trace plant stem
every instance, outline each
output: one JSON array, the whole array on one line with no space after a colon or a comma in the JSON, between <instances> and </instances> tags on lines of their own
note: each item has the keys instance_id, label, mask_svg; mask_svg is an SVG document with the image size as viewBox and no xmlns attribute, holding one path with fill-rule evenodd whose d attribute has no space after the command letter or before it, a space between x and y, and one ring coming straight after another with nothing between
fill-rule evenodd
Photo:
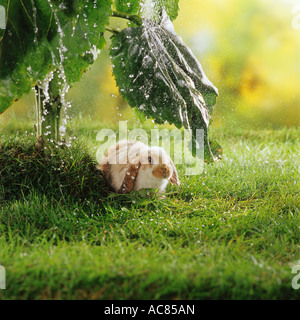
<instances>
[{"instance_id":1,"label":"plant stem","mask_svg":"<svg viewBox=\"0 0 300 320\"><path fill-rule=\"evenodd\" d=\"M49 97L47 101L45 94L43 90L39 85L35 86L36 96L36 103L37 125L37 139L40 144L44 143L49 146L49 144L56 144L61 142L60 131L59 133L60 123L60 117L62 106L60 97L57 93L56 82L55 76L51 81L48 92Z\"/></svg>"},{"instance_id":2,"label":"plant stem","mask_svg":"<svg viewBox=\"0 0 300 320\"><path fill-rule=\"evenodd\" d=\"M38 138L42 135L41 122L41 116L43 112L42 107L40 87L36 85L35 87L36 99L36 111L37 121L36 125L37 131L37 138Z\"/></svg>"},{"instance_id":3,"label":"plant stem","mask_svg":"<svg viewBox=\"0 0 300 320\"><path fill-rule=\"evenodd\" d=\"M115 35L116 35L120 32L111 28L107 27L106 26L105 30L110 32L114 34Z\"/></svg>"},{"instance_id":4,"label":"plant stem","mask_svg":"<svg viewBox=\"0 0 300 320\"><path fill-rule=\"evenodd\" d=\"M131 21L136 24L136 25L141 26L143 21L142 22L142 18L137 15L132 15L120 12L114 11L113 11L111 16L114 17L116 17L126 19Z\"/></svg>"}]
</instances>

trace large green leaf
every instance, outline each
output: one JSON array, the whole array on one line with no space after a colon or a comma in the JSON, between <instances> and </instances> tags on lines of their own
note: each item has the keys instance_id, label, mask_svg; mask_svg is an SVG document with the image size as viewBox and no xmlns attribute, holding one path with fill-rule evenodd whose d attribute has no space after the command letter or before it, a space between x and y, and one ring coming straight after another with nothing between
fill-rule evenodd
<instances>
[{"instance_id":1,"label":"large green leaf","mask_svg":"<svg viewBox=\"0 0 300 320\"><path fill-rule=\"evenodd\" d=\"M161 9L164 9L172 21L178 16L179 6L179 0L142 0L141 3L141 8L140 13L142 17L156 21L159 21Z\"/></svg>"},{"instance_id":2,"label":"large green leaf","mask_svg":"<svg viewBox=\"0 0 300 320\"><path fill-rule=\"evenodd\" d=\"M208 129L210 122L210 115L218 94L217 90L204 74L202 67L189 48L185 45L180 37L175 33L172 23L163 10L160 24L144 19L142 27L133 27L125 29L112 38L111 54L114 67L113 72L121 94L131 107L136 107L146 115L152 117L159 123L166 121L180 128L184 126L193 134L192 147L193 153L196 154L197 145L196 138L196 129L204 129L204 153L206 161L217 160L218 156L208 138Z\"/></svg>"},{"instance_id":3,"label":"large green leaf","mask_svg":"<svg viewBox=\"0 0 300 320\"><path fill-rule=\"evenodd\" d=\"M138 14L138 15L151 20L158 21L159 19L161 9L164 9L167 13L172 21L177 17L179 9L179 0L114 0L114 5L116 10L123 13L130 14Z\"/></svg>"},{"instance_id":4,"label":"large green leaf","mask_svg":"<svg viewBox=\"0 0 300 320\"><path fill-rule=\"evenodd\" d=\"M117 11L129 14L136 14L139 12L140 8L140 0L114 0L114 4L115 8Z\"/></svg>"},{"instance_id":5,"label":"large green leaf","mask_svg":"<svg viewBox=\"0 0 300 320\"><path fill-rule=\"evenodd\" d=\"M33 85L42 80L53 70L61 68L62 81L70 85L74 82L79 80L83 73L94 60L99 49L105 45L103 34L105 27L109 22L109 15L111 11L111 0L96 0L92 1L68 0L1 0L0 4L5 7L7 14L7 21L6 28L0 38L0 114L13 103L12 102L21 97L24 93L28 93Z\"/></svg>"}]
</instances>

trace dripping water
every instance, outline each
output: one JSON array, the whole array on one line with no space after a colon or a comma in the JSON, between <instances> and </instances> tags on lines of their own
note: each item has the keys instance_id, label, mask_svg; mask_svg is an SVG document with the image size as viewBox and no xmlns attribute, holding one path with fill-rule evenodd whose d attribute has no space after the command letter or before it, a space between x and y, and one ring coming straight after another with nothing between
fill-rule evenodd
<instances>
[{"instance_id":1,"label":"dripping water","mask_svg":"<svg viewBox=\"0 0 300 320\"><path fill-rule=\"evenodd\" d=\"M69 89L63 64L67 57L65 57L65 52L67 52L67 48L64 46L63 39L65 35L61 26L56 9L55 9L50 1L51 0L47 0L50 7L53 13L55 23L56 23L58 35L58 47L57 47L59 55L59 62L52 51L51 52L53 64L57 66L58 80L60 100L62 109L62 117L61 124L59 128L60 137L64 137L66 131L66 127L69 117L67 113L67 109L71 107L71 103L66 101L66 95ZM50 99L49 88L50 83L54 76L54 72L50 72L46 78L38 84L43 88L45 98L43 103L47 103ZM68 142L66 146L71 146Z\"/></svg>"}]
</instances>

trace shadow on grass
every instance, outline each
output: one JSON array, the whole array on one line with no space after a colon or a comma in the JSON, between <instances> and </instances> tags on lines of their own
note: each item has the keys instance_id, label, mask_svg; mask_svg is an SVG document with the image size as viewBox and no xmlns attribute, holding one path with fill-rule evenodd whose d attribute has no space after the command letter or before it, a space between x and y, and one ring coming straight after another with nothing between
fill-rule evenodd
<instances>
[{"instance_id":1,"label":"shadow on grass","mask_svg":"<svg viewBox=\"0 0 300 320\"><path fill-rule=\"evenodd\" d=\"M83 147L79 145L68 148L58 149L46 156L37 151L34 144L21 144L17 141L0 145L0 203L3 202L25 199L32 192L44 195L49 199L54 198L58 201L63 201L82 202L87 200L99 202L107 197L112 192L99 171L95 167L95 162Z\"/></svg>"},{"instance_id":2,"label":"shadow on grass","mask_svg":"<svg viewBox=\"0 0 300 320\"><path fill-rule=\"evenodd\" d=\"M145 199L144 195L134 193L130 194L115 194L95 166L96 162L80 143L73 143L72 147L68 148L57 149L48 155L44 155L37 151L33 141L20 142L17 138L0 144L0 205L3 209L0 218L0 233L5 234L8 240L13 235L14 241L36 241L40 237L53 240L53 235L59 239L70 240L79 240L84 235L85 239L95 244L105 242L106 235L113 225L119 229L136 216L135 207L147 205L147 211L153 206L162 206L162 204L155 204L149 197Z\"/></svg>"}]
</instances>

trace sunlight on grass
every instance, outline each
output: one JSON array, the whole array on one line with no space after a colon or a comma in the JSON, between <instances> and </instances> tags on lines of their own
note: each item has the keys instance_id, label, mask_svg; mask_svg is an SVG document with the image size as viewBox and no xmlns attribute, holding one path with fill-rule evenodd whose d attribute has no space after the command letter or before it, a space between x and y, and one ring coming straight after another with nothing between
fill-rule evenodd
<instances>
[{"instance_id":1,"label":"sunlight on grass","mask_svg":"<svg viewBox=\"0 0 300 320\"><path fill-rule=\"evenodd\" d=\"M59 151L54 157L43 159L35 155L33 146L35 139L29 126L24 137L24 129L11 125L0 131L0 206L0 244L1 248L0 261L7 269L7 289L0 292L2 299L173 299L275 299L290 298L299 299L299 292L291 287L291 267L299 258L300 221L299 216L299 159L299 129L292 129L248 131L235 129L224 131L215 129L214 133L224 148L224 160L207 166L201 176L185 176L178 166L181 183L181 187L169 186L165 199L138 193L115 195L94 170L96 141L95 136L100 124L85 121L85 128L76 125L68 129L72 136L78 136L71 149Z\"/></svg>"}]
</instances>

